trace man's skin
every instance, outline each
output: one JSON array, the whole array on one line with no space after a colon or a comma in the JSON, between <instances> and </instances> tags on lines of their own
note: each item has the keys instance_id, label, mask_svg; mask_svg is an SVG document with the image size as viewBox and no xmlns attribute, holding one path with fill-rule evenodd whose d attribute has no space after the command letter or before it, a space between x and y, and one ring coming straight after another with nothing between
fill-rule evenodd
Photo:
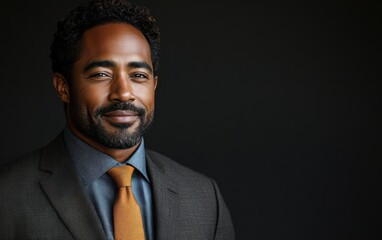
<instances>
[{"instance_id":1,"label":"man's skin","mask_svg":"<svg viewBox=\"0 0 382 240\"><path fill-rule=\"evenodd\" d=\"M110 134L117 137L125 137L136 131L142 123L136 112L129 110L116 110L97 117L96 110L101 107L106 107L119 102L130 102L135 106L144 109L146 113L144 117L145 121L151 121L153 116L155 97L155 90L157 85L158 77L154 76L149 43L141 32L131 25L123 23L108 23L90 29L83 34L80 43L80 51L79 58L73 65L70 85L63 75L55 73L53 79L54 86L62 102L66 103L66 114L68 127L76 136L91 146L121 162L129 158L140 144L138 143L129 148L123 149L109 148L89 135L82 125L89 125L89 122L97 122ZM116 128L118 124L132 125L127 128Z\"/></svg>"}]
</instances>

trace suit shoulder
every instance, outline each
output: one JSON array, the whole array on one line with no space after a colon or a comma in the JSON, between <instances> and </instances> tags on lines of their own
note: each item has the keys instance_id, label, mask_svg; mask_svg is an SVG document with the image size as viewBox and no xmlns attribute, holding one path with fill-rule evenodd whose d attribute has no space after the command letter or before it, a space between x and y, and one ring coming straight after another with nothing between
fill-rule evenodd
<instances>
[{"instance_id":1,"label":"suit shoulder","mask_svg":"<svg viewBox=\"0 0 382 240\"><path fill-rule=\"evenodd\" d=\"M186 181L191 180L196 181L194 180L203 181L208 181L210 184L212 179L205 175L192 169L187 167L168 157L162 154L152 150L146 150L146 152L150 159L156 164L165 168L167 174L168 173L169 174L177 177L177 179L183 179Z\"/></svg>"},{"instance_id":2,"label":"suit shoulder","mask_svg":"<svg viewBox=\"0 0 382 240\"><path fill-rule=\"evenodd\" d=\"M23 176L24 178L28 175L30 175L34 173L33 169L37 170L42 151L42 149L39 149L9 162L1 166L0 167L0 181L2 180L6 180L10 178Z\"/></svg>"},{"instance_id":3,"label":"suit shoulder","mask_svg":"<svg viewBox=\"0 0 382 240\"><path fill-rule=\"evenodd\" d=\"M179 207L182 211L178 221L184 223L184 226L193 226L192 230L189 234L190 239L234 239L234 232L232 222L229 211L225 203L218 187L215 181L205 175L180 164L173 160L157 152L146 150L148 161L147 163L151 165L150 168L155 168L155 172L159 172L162 176L159 180L165 180L170 179L171 184L171 188L177 196ZM197 232L193 229L204 229L206 236L201 238L202 235L192 235ZM159 186L154 183L153 186Z\"/></svg>"},{"instance_id":4,"label":"suit shoulder","mask_svg":"<svg viewBox=\"0 0 382 240\"><path fill-rule=\"evenodd\" d=\"M64 145L61 132L56 138L45 146L30 153L9 162L1 166L0 167L0 180L8 177L23 174L24 178L31 177L35 177L39 169L40 165L40 161L43 155L50 156L56 156L62 154L63 150L62 151Z\"/></svg>"}]
</instances>

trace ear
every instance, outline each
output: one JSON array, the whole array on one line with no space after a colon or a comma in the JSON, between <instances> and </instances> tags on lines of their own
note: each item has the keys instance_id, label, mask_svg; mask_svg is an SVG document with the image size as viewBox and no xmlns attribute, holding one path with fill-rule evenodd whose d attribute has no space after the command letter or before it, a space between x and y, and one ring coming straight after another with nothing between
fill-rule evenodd
<instances>
[{"instance_id":1,"label":"ear","mask_svg":"<svg viewBox=\"0 0 382 240\"><path fill-rule=\"evenodd\" d=\"M158 82L158 76L155 76L154 79L154 90L156 90Z\"/></svg>"},{"instance_id":2,"label":"ear","mask_svg":"<svg viewBox=\"0 0 382 240\"><path fill-rule=\"evenodd\" d=\"M58 94L58 95L62 102L67 103L69 103L70 98L69 95L69 88L68 83L64 76L63 75L58 73L54 73L53 78L53 84L55 89Z\"/></svg>"}]
</instances>

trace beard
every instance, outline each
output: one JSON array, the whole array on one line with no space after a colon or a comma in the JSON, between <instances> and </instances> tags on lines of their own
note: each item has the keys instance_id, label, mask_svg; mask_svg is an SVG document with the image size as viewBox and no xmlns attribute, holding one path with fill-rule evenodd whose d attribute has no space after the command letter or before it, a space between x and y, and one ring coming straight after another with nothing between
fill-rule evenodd
<instances>
[{"instance_id":1,"label":"beard","mask_svg":"<svg viewBox=\"0 0 382 240\"><path fill-rule=\"evenodd\" d=\"M134 105L128 102L121 102L96 109L95 113L91 113L84 108L80 108L72 109L71 114L75 127L82 133L106 147L113 149L127 149L132 147L139 143L143 135L153 122L154 111L148 112L143 108ZM107 129L104 124L103 115L109 112L118 110L129 110L138 113L138 125L133 130L133 125L137 125L137 122L131 123L109 123L113 129Z\"/></svg>"}]
</instances>

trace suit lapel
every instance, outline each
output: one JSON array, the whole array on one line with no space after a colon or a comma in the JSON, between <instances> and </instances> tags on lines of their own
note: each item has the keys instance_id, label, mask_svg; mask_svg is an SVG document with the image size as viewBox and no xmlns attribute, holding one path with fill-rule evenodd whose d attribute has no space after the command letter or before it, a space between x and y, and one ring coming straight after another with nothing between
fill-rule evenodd
<instances>
[{"instance_id":1,"label":"suit lapel","mask_svg":"<svg viewBox=\"0 0 382 240\"><path fill-rule=\"evenodd\" d=\"M56 140L46 147L41 157L40 168L44 172L40 178L40 184L43 190L62 220L74 237L76 239L105 239L102 226L92 204L86 194L84 190L80 179L76 173L76 169L70 160L61 135Z\"/></svg>"},{"instance_id":2,"label":"suit lapel","mask_svg":"<svg viewBox=\"0 0 382 240\"><path fill-rule=\"evenodd\" d=\"M175 181L165 174L165 167L162 162L155 159L148 153L146 156L149 178L150 177L151 181L154 209L154 225L156 228L156 235L155 239L160 240L164 240L177 239L179 227L177 227L179 211L179 204L178 187Z\"/></svg>"}]
</instances>

